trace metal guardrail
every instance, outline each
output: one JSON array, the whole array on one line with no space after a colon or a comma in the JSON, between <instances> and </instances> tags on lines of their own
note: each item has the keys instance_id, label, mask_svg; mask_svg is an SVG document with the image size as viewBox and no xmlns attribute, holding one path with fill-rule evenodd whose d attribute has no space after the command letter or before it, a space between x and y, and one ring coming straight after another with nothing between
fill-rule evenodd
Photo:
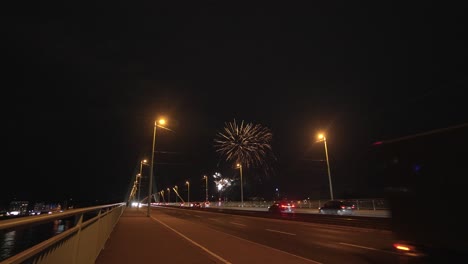
<instances>
[{"instance_id":1,"label":"metal guardrail","mask_svg":"<svg viewBox=\"0 0 468 264\"><path fill-rule=\"evenodd\" d=\"M374 199L336 199L339 200L344 200L353 202L356 206L356 210L389 210L388 202L384 199L380 198ZM305 200L299 200L287 201L293 203L297 208L312 209L317 209L329 200L311 200L307 199ZM275 202L273 201L244 201L244 207L255 207L266 208ZM217 205L225 207L241 207L241 202L235 201L221 201L219 202L211 202L211 206L217 206Z\"/></svg>"},{"instance_id":2,"label":"metal guardrail","mask_svg":"<svg viewBox=\"0 0 468 264\"><path fill-rule=\"evenodd\" d=\"M383 230L391 230L391 218L385 217L353 216L326 215L306 213L272 213L262 210L257 210L253 207L245 207L242 209L239 207L225 207L214 206L205 208L183 207L177 207L186 210L202 210L227 214L257 217L278 219L323 224L343 226L356 227Z\"/></svg>"},{"instance_id":3,"label":"metal guardrail","mask_svg":"<svg viewBox=\"0 0 468 264\"><path fill-rule=\"evenodd\" d=\"M391 226L390 225L391 218L382 218L359 216L348 216L326 215L302 213L287 214L289 213L278 214L274 214L266 212L252 211L234 210L224 209L210 208L223 213L252 216L257 217L271 218L304 222L334 225L355 227L375 229L384 230L390 230Z\"/></svg>"},{"instance_id":4,"label":"metal guardrail","mask_svg":"<svg viewBox=\"0 0 468 264\"><path fill-rule=\"evenodd\" d=\"M391 230L390 210L385 199L375 198L377 199L341 199L353 202L356 206L357 213L352 216L318 215L318 208L329 200L312 200L288 201L294 204L298 212L291 214L272 214L267 212L267 208L275 201L244 201L244 207L239 201L231 201L211 202L209 207L201 209L214 212L261 217L317 223L326 224L367 228L386 230ZM179 206L173 203L165 205L174 206ZM180 208L191 209L188 205ZM316 211L317 213L312 213L309 211ZM359 212L366 212L362 214Z\"/></svg>"},{"instance_id":5,"label":"metal guardrail","mask_svg":"<svg viewBox=\"0 0 468 264\"><path fill-rule=\"evenodd\" d=\"M0 231L5 231L37 226L38 225L64 219L74 219L73 226L59 234L52 237L0 262L0 264L22 264L27 263L40 264L44 263L51 264L94 264L96 259L103 248L113 229L126 207L125 203L112 204L78 209L69 210L48 215L32 216L6 220L0 222Z\"/></svg>"}]
</instances>

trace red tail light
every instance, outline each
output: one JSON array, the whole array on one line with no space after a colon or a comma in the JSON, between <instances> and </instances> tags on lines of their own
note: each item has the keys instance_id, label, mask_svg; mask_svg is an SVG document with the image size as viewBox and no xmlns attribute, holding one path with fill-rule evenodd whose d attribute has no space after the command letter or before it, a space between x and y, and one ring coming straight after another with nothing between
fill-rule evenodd
<instances>
[{"instance_id":1,"label":"red tail light","mask_svg":"<svg viewBox=\"0 0 468 264\"><path fill-rule=\"evenodd\" d=\"M345 206L341 206L341 209L345 209L346 207Z\"/></svg>"}]
</instances>

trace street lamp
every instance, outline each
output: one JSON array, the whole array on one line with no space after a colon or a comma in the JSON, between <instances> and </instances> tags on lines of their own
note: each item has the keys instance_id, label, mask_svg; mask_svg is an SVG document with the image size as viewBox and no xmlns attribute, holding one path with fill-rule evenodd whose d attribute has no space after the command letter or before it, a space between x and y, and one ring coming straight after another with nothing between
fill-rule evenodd
<instances>
[{"instance_id":1,"label":"street lamp","mask_svg":"<svg viewBox=\"0 0 468 264\"><path fill-rule=\"evenodd\" d=\"M188 200L187 198L188 202L189 208L190 206L190 198L189 200L190 196L190 184L188 180L187 179L186 184L188 187Z\"/></svg>"},{"instance_id":2,"label":"street lamp","mask_svg":"<svg viewBox=\"0 0 468 264\"><path fill-rule=\"evenodd\" d=\"M330 190L331 200L333 200L334 199L333 192L331 176L330 169L328 154L326 139L325 135L323 134L319 134L318 137L319 141L323 141L324 143L325 151L327 166L329 182L329 186Z\"/></svg>"},{"instance_id":3,"label":"street lamp","mask_svg":"<svg viewBox=\"0 0 468 264\"><path fill-rule=\"evenodd\" d=\"M138 175L139 180L138 189L138 204L137 208L139 208L141 202L140 201L140 193L142 177L142 168L143 164L147 165L147 161L146 159L141 161L140 162L140 171Z\"/></svg>"},{"instance_id":4,"label":"street lamp","mask_svg":"<svg viewBox=\"0 0 468 264\"><path fill-rule=\"evenodd\" d=\"M161 197L164 203L165 203L164 192L164 190L162 190L159 192L158 193Z\"/></svg>"},{"instance_id":5,"label":"street lamp","mask_svg":"<svg viewBox=\"0 0 468 264\"><path fill-rule=\"evenodd\" d=\"M170 188L167 188L168 194L168 203L170 203Z\"/></svg>"},{"instance_id":6,"label":"street lamp","mask_svg":"<svg viewBox=\"0 0 468 264\"><path fill-rule=\"evenodd\" d=\"M242 169L242 165L239 163L236 164L237 168L241 169L240 170L240 174L241 190L241 207L244 207L243 198L243 182Z\"/></svg>"},{"instance_id":7,"label":"street lamp","mask_svg":"<svg viewBox=\"0 0 468 264\"><path fill-rule=\"evenodd\" d=\"M205 188L206 186L205 191L206 191L205 202L208 202L208 178L205 174L203 178L204 180L205 178Z\"/></svg>"},{"instance_id":8,"label":"street lamp","mask_svg":"<svg viewBox=\"0 0 468 264\"><path fill-rule=\"evenodd\" d=\"M174 187L176 195L175 198L177 204L178 201L178 187L176 184Z\"/></svg>"},{"instance_id":9,"label":"street lamp","mask_svg":"<svg viewBox=\"0 0 468 264\"><path fill-rule=\"evenodd\" d=\"M133 202L135 198L135 194L136 190L137 178L134 182L134 184L133 184L131 192L130 191L129 201L132 201Z\"/></svg>"},{"instance_id":10,"label":"street lamp","mask_svg":"<svg viewBox=\"0 0 468 264\"><path fill-rule=\"evenodd\" d=\"M158 125L158 121L155 121L154 126L153 138L152 151L151 160L150 171L149 180L148 197L147 216L148 218L150 215L151 198L152 194L152 184L153 174L154 160L155 146L156 132ZM159 124L163 125L165 124L165 120L164 119L160 119L159 122Z\"/></svg>"}]
</instances>

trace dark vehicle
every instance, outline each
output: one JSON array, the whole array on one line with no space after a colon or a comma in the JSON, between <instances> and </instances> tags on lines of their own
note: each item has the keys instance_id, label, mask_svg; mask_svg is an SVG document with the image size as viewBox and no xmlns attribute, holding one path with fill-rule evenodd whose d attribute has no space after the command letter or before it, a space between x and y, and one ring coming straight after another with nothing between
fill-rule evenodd
<instances>
[{"instance_id":1,"label":"dark vehicle","mask_svg":"<svg viewBox=\"0 0 468 264\"><path fill-rule=\"evenodd\" d=\"M268 207L268 212L277 213L294 213L295 210L293 209L295 208L294 204L283 202L278 202Z\"/></svg>"},{"instance_id":2,"label":"dark vehicle","mask_svg":"<svg viewBox=\"0 0 468 264\"><path fill-rule=\"evenodd\" d=\"M351 202L343 200L331 200L326 202L323 206L319 208L319 213L322 214L345 215L353 215L356 208L356 206Z\"/></svg>"},{"instance_id":3,"label":"dark vehicle","mask_svg":"<svg viewBox=\"0 0 468 264\"><path fill-rule=\"evenodd\" d=\"M384 182L385 194L390 206L392 231L395 237L394 247L396 251L411 256L419 261L413 263L458 263L465 262L468 258L468 231L466 217L462 216L464 211L463 205L466 198L466 177L468 173L468 123L459 126L432 131L402 138L374 143L373 147L376 164L377 175L384 175Z\"/></svg>"},{"instance_id":4,"label":"dark vehicle","mask_svg":"<svg viewBox=\"0 0 468 264\"><path fill-rule=\"evenodd\" d=\"M201 208L201 204L198 202L196 202L192 204L192 207L197 208Z\"/></svg>"}]
</instances>

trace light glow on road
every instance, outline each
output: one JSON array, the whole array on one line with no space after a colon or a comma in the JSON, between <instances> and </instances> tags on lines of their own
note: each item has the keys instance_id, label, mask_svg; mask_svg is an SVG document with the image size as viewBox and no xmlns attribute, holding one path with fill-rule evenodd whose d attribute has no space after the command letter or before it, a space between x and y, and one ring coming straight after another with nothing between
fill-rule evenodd
<instances>
[{"instance_id":1,"label":"light glow on road","mask_svg":"<svg viewBox=\"0 0 468 264\"><path fill-rule=\"evenodd\" d=\"M370 250L382 252L393 254L397 254L398 255L397 253L389 251L383 250L378 249L369 247L363 246L352 244L340 242L339 244L348 246L360 248Z\"/></svg>"},{"instance_id":2,"label":"light glow on road","mask_svg":"<svg viewBox=\"0 0 468 264\"><path fill-rule=\"evenodd\" d=\"M247 226L244 224L234 222L230 222L231 224L236 225L243 226Z\"/></svg>"},{"instance_id":3,"label":"light glow on road","mask_svg":"<svg viewBox=\"0 0 468 264\"><path fill-rule=\"evenodd\" d=\"M288 235L292 235L294 236L297 234L287 232L279 231L278 230L266 229L267 231L279 233Z\"/></svg>"}]
</instances>

